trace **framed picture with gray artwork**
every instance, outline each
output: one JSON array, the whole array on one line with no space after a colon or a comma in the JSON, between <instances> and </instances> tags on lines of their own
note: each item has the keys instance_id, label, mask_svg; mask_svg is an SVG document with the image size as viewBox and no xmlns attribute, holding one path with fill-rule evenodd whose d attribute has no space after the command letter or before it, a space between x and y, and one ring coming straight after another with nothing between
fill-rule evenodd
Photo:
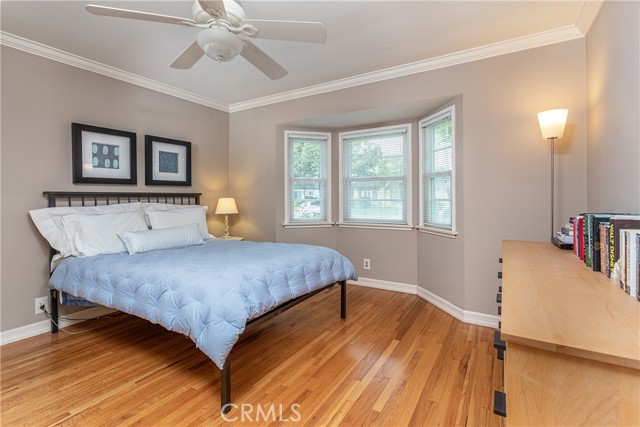
<instances>
[{"instance_id":1,"label":"framed picture with gray artwork","mask_svg":"<svg viewBox=\"0 0 640 427\"><path fill-rule=\"evenodd\" d=\"M72 172L74 184L137 184L136 156L136 133L77 123L72 123Z\"/></svg>"},{"instance_id":2,"label":"framed picture with gray artwork","mask_svg":"<svg viewBox=\"0 0 640 427\"><path fill-rule=\"evenodd\" d=\"M191 186L191 143L189 142L148 135L145 135L145 185L152 185L183 186Z\"/></svg>"}]
</instances>

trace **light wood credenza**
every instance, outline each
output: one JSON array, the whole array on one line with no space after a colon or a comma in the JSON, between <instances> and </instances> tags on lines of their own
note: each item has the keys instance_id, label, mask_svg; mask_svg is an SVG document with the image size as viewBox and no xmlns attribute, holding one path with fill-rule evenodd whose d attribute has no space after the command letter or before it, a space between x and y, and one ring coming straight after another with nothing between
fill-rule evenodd
<instances>
[{"instance_id":1,"label":"light wood credenza","mask_svg":"<svg viewBox=\"0 0 640 427\"><path fill-rule=\"evenodd\" d=\"M505 364L506 422L508 426L628 425L640 427L640 302L631 298L599 272L593 272L570 251L560 249L548 242L504 241L502 249L503 260L502 289L502 340L506 341Z\"/></svg>"}]
</instances>

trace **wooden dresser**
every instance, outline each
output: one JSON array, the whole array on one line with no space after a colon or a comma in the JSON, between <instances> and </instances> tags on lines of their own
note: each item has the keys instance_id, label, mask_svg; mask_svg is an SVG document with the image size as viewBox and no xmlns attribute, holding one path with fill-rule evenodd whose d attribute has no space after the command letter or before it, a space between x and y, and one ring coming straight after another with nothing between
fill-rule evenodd
<instances>
[{"instance_id":1,"label":"wooden dresser","mask_svg":"<svg viewBox=\"0 0 640 427\"><path fill-rule=\"evenodd\" d=\"M593 272L570 251L560 249L550 243L515 241L504 241L502 249L503 261L501 338L507 343L505 355L505 385L507 417L507 426L629 425L640 426L640 302L631 298L599 272Z\"/></svg>"}]
</instances>

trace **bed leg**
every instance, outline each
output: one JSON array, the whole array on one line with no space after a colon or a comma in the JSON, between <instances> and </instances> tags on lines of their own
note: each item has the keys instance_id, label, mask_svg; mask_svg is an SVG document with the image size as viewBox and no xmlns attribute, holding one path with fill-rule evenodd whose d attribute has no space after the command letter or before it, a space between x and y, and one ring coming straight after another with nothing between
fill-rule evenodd
<instances>
[{"instance_id":1,"label":"bed leg","mask_svg":"<svg viewBox=\"0 0 640 427\"><path fill-rule=\"evenodd\" d=\"M346 317L346 281L342 281L340 282L341 292L341 318L345 319Z\"/></svg>"},{"instance_id":2,"label":"bed leg","mask_svg":"<svg viewBox=\"0 0 640 427\"><path fill-rule=\"evenodd\" d=\"M222 370L221 371L221 412L225 414L231 410L231 394L230 385L231 387L230 378L230 354L226 359Z\"/></svg>"},{"instance_id":3,"label":"bed leg","mask_svg":"<svg viewBox=\"0 0 640 427\"><path fill-rule=\"evenodd\" d=\"M58 326L59 322L58 315L58 292L52 289L50 292L50 305L49 303L51 314L50 312L51 324L51 333L58 333Z\"/></svg>"}]
</instances>

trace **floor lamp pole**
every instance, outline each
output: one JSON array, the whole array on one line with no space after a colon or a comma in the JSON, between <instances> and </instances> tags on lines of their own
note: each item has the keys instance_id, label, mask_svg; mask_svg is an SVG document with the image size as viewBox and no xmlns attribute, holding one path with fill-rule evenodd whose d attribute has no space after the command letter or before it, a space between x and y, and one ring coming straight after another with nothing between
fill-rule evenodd
<instances>
[{"instance_id":1,"label":"floor lamp pole","mask_svg":"<svg viewBox=\"0 0 640 427\"><path fill-rule=\"evenodd\" d=\"M554 236L554 187L555 189L554 182L554 177L555 173L554 166L554 142L555 138L550 138L551 142L551 213L550 217L551 221L551 239L553 242Z\"/></svg>"}]
</instances>

